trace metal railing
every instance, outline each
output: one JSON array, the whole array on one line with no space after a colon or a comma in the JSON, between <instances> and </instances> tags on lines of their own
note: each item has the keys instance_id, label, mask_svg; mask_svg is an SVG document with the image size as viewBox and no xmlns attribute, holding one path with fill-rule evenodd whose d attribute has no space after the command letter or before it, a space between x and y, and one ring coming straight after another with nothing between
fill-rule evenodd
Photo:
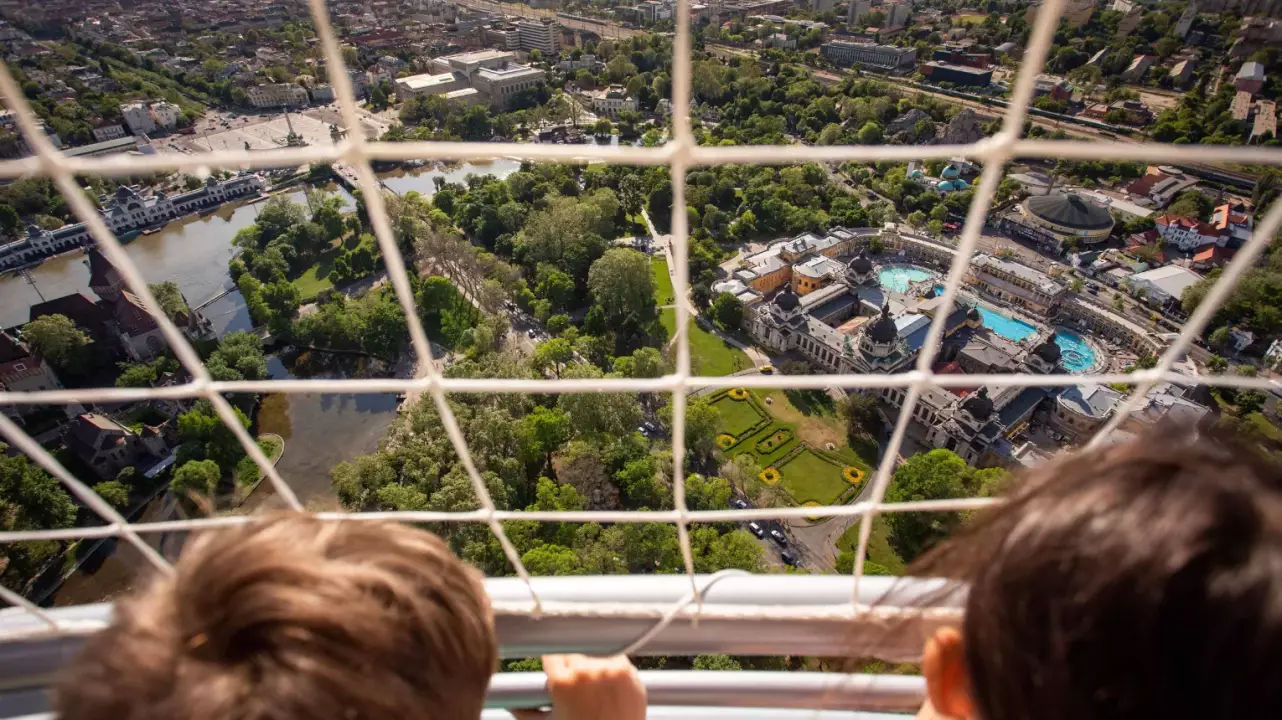
<instances>
[{"instance_id":1,"label":"metal railing","mask_svg":"<svg viewBox=\"0 0 1282 720\"><path fill-rule=\"evenodd\" d=\"M914 146L698 146L691 131L691 30L679 22L673 42L672 139L658 148L450 142L373 143L357 131L334 146L289 147L269 150L97 157L65 157L52 146L7 67L0 66L0 91L35 155L0 162L0 178L43 177L51 179L133 293L146 305L191 381L177 387L85 389L0 393L0 405L135 401L160 398L206 398L288 507L302 509L295 494L235 416L223 393L363 393L426 392L479 499L479 509L463 512L323 513L333 521L385 520L483 523L494 533L518 578L490 580L506 648L529 654L575 645L567 639L582 636L584 649L631 645L639 652L760 652L841 654L846 636L832 625L857 633L897 614L927 618L933 610L905 611L904 605L873 603L880 580L863 578L873 519L883 512L975 510L998 501L982 498L892 504L883 501L914 410L926 387L1064 386L1083 382L1132 384L1134 389L1091 443L1103 442L1159 382L1212 384L1271 390L1274 382L1262 377L1187 377L1171 370L1246 270L1253 266L1282 224L1282 202L1271 208L1154 368L1127 375L933 375L931 369L949 315L1007 162L1017 157L1282 165L1282 148L1142 144L1021 139L1036 78L1043 67L1064 0L1048 0L1042 5L999 132L974 144ZM187 340L161 309L138 269L77 186L77 175L122 177L177 170L203 174L212 169L246 169L340 161L354 168L395 295L405 313L413 350L420 359L432 355L414 303L404 260L393 236L372 163L379 160L477 160L497 157L544 162L601 162L669 167L673 191L672 238L677 337L675 371L660 378L583 380L443 378L432 362L419 363L424 375L410 379L214 381ZM727 164L783 164L948 158L956 156L978 160L983 166L945 284L944 298L913 370L893 375L840 375L709 377L692 376L689 337L686 171L697 166ZM496 510L446 398L456 393L671 392L674 510L659 512L516 512ZM897 387L908 391L865 500L841 506L692 511L686 506L684 457L686 392L695 387L820 388L833 385L854 389ZM768 579L718 578L695 576L688 531L689 523L839 516L860 518L852 577L772 576ZM686 576L572 580L531 578L500 522L517 518L549 522L662 522L676 525ZM0 415L0 435L60 480L77 499L107 522L101 527L0 532L0 542L112 536L129 543L160 571L171 572L170 563L143 539L147 534L249 523L247 516L131 524L6 416ZM104 606L44 610L2 587L0 597L21 609L3 614L0 659L7 658L0 679L24 677L23 653L43 646L58 658L107 617ZM323 0L308 1L346 127L360 128L356 101ZM675 674L655 696L683 703L714 698L743 701L748 694L721 674L687 681ZM804 673L773 681L796 707L829 688ZM874 646L868 654L892 659L906 657L917 638L899 625L900 642ZM870 699L866 706L907 707L899 702L877 703L878 687L854 683L852 693ZM522 680L502 680L495 691L527 692ZM778 599L798 599L821 591L819 608ZM678 18L690 18L690 0L678 0ZM938 617L956 619L956 608L945 608ZM635 595L615 595L624 586Z\"/></svg>"}]
</instances>

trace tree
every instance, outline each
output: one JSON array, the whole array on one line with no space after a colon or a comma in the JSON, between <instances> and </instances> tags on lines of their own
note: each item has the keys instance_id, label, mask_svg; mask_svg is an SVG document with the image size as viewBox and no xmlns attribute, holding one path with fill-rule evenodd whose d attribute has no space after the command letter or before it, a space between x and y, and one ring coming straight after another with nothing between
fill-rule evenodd
<instances>
[{"instance_id":1,"label":"tree","mask_svg":"<svg viewBox=\"0 0 1282 720\"><path fill-rule=\"evenodd\" d=\"M558 400L558 406L568 414L578 435L613 437L625 436L633 431L641 422L641 410L634 393L563 393ZM601 370L594 365L572 365L563 372L564 377L575 379L590 379L603 377Z\"/></svg>"},{"instance_id":2,"label":"tree","mask_svg":"<svg viewBox=\"0 0 1282 720\"><path fill-rule=\"evenodd\" d=\"M1209 371L1213 374L1221 374L1228 368L1228 361L1224 358L1213 353L1207 360L1206 365Z\"/></svg>"},{"instance_id":3,"label":"tree","mask_svg":"<svg viewBox=\"0 0 1282 720\"><path fill-rule=\"evenodd\" d=\"M882 434L885 428L885 421L879 407L876 397L871 394L860 394L849 394L841 404L841 410L847 424L847 431L853 443L855 439L866 436L875 442Z\"/></svg>"},{"instance_id":4,"label":"tree","mask_svg":"<svg viewBox=\"0 0 1282 720\"><path fill-rule=\"evenodd\" d=\"M646 318L652 317L654 310L654 287L648 259L642 253L626 248L615 248L608 251L590 267L588 284L596 304L601 306L609 320L619 319L633 312Z\"/></svg>"},{"instance_id":5,"label":"tree","mask_svg":"<svg viewBox=\"0 0 1282 720\"><path fill-rule=\"evenodd\" d=\"M701 655L695 657L692 664L694 670L715 671L739 671L743 669L740 663L729 656L725 655Z\"/></svg>"},{"instance_id":6,"label":"tree","mask_svg":"<svg viewBox=\"0 0 1282 720\"><path fill-rule=\"evenodd\" d=\"M559 380L564 366L573 359L573 348L565 338L556 337L548 340L539 345L535 352L533 361L534 367L544 371L551 368Z\"/></svg>"},{"instance_id":7,"label":"tree","mask_svg":"<svg viewBox=\"0 0 1282 720\"><path fill-rule=\"evenodd\" d=\"M860 144L878 144L882 142L883 135L881 126L877 123L872 121L868 121L862 127L857 135L857 139Z\"/></svg>"},{"instance_id":8,"label":"tree","mask_svg":"<svg viewBox=\"0 0 1282 720\"><path fill-rule=\"evenodd\" d=\"M257 335L246 331L235 331L224 336L215 350L205 362L215 380L223 381L242 380L258 380L266 378L268 374L266 360L261 340Z\"/></svg>"},{"instance_id":9,"label":"tree","mask_svg":"<svg viewBox=\"0 0 1282 720\"><path fill-rule=\"evenodd\" d=\"M8 204L0 204L0 230L6 234L11 235L15 234L20 225L20 218L18 214L12 206Z\"/></svg>"},{"instance_id":10,"label":"tree","mask_svg":"<svg viewBox=\"0 0 1282 720\"><path fill-rule=\"evenodd\" d=\"M1236 393L1233 402L1237 409L1237 414L1242 417L1258 412L1264 407L1267 398L1262 392L1254 390L1243 390Z\"/></svg>"},{"instance_id":11,"label":"tree","mask_svg":"<svg viewBox=\"0 0 1282 720\"><path fill-rule=\"evenodd\" d=\"M158 284L152 284L148 286L161 308L168 317L172 319L184 316L188 313L188 306L176 282L172 281L166 281Z\"/></svg>"},{"instance_id":12,"label":"tree","mask_svg":"<svg viewBox=\"0 0 1282 720\"><path fill-rule=\"evenodd\" d=\"M959 498L966 496L966 485L973 472L961 458L951 451L939 449L912 456L895 470L886 496L887 502L904 502ZM886 516L892 546L906 562L911 562L927 549L950 534L961 522L961 515L955 512L905 513L893 513Z\"/></svg>"},{"instance_id":13,"label":"tree","mask_svg":"<svg viewBox=\"0 0 1282 720\"><path fill-rule=\"evenodd\" d=\"M59 529L71 527L76 521L77 507L61 483L21 454L9 454L9 446L0 441L0 506L4 511L0 516L0 529L11 531ZM21 590L60 548L60 544L52 541L11 543L0 548L0 555L8 561L0 578L6 587Z\"/></svg>"},{"instance_id":14,"label":"tree","mask_svg":"<svg viewBox=\"0 0 1282 720\"><path fill-rule=\"evenodd\" d=\"M68 317L58 314L50 314L38 318L22 327L22 336L58 369L73 373L83 372L88 363L92 341L87 333L82 330Z\"/></svg>"},{"instance_id":15,"label":"tree","mask_svg":"<svg viewBox=\"0 0 1282 720\"><path fill-rule=\"evenodd\" d=\"M124 509L128 507L129 503L129 490L125 485L117 480L112 480L99 483L93 486L92 490L104 499L113 507L117 509Z\"/></svg>"},{"instance_id":16,"label":"tree","mask_svg":"<svg viewBox=\"0 0 1282 720\"><path fill-rule=\"evenodd\" d=\"M715 440L721 420L721 413L709 403L706 398L696 397L688 401L685 414L685 445L697 459L705 459L711 456L716 446ZM664 422L671 426L670 410L665 407Z\"/></svg>"},{"instance_id":17,"label":"tree","mask_svg":"<svg viewBox=\"0 0 1282 720\"><path fill-rule=\"evenodd\" d=\"M538 406L531 413L522 418L518 431L522 449L528 457L543 459L546 470L551 468L553 454L559 450L572 437L573 429L568 415L563 409Z\"/></svg>"},{"instance_id":18,"label":"tree","mask_svg":"<svg viewBox=\"0 0 1282 720\"><path fill-rule=\"evenodd\" d=\"M221 476L221 472L218 464L211 460L189 460L175 471L170 484L170 491L182 498L194 500L212 497Z\"/></svg>"},{"instance_id":19,"label":"tree","mask_svg":"<svg viewBox=\"0 0 1282 720\"><path fill-rule=\"evenodd\" d=\"M177 426L180 439L198 449L203 458L214 461L217 465L229 472L245 454L243 448L231 429L227 427L217 415L208 400L199 400L189 412L179 415ZM243 428L249 428L249 419L238 408L232 407L233 411Z\"/></svg>"},{"instance_id":20,"label":"tree","mask_svg":"<svg viewBox=\"0 0 1282 720\"><path fill-rule=\"evenodd\" d=\"M1230 328L1226 326L1221 326L1213 331L1208 338L1208 342L1213 346L1219 348L1224 348L1230 346L1231 338Z\"/></svg>"},{"instance_id":21,"label":"tree","mask_svg":"<svg viewBox=\"0 0 1282 720\"><path fill-rule=\"evenodd\" d=\"M712 305L712 315L718 324L727 330L733 331L740 328L744 315L744 307L742 302L732 294L728 292L723 292L717 295Z\"/></svg>"},{"instance_id":22,"label":"tree","mask_svg":"<svg viewBox=\"0 0 1282 720\"><path fill-rule=\"evenodd\" d=\"M651 378L660 377L665 372L662 357L657 349L650 347L644 347L636 350L629 356L618 357L614 359L613 369L615 373L623 377L634 378Z\"/></svg>"}]
</instances>

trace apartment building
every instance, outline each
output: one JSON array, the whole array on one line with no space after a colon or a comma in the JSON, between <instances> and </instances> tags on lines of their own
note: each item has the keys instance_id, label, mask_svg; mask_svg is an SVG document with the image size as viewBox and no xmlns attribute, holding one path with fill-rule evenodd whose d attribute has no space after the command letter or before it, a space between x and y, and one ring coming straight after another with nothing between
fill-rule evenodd
<instances>
[{"instance_id":1,"label":"apartment building","mask_svg":"<svg viewBox=\"0 0 1282 720\"><path fill-rule=\"evenodd\" d=\"M543 20L522 20L517 23L519 47L522 50L529 51L537 49L546 56L558 53L560 45L560 26L554 21L545 19Z\"/></svg>"},{"instance_id":2,"label":"apartment building","mask_svg":"<svg viewBox=\"0 0 1282 720\"><path fill-rule=\"evenodd\" d=\"M859 43L841 40L834 40L822 45L822 52L827 59L839 65L862 65L886 69L893 69L911 67L916 63L917 49L909 47L905 48L867 43Z\"/></svg>"},{"instance_id":3,"label":"apartment building","mask_svg":"<svg viewBox=\"0 0 1282 720\"><path fill-rule=\"evenodd\" d=\"M280 107L306 105L309 99L306 89L297 84L289 83L276 83L260 85L248 89L248 98L251 105L257 108Z\"/></svg>"}]
</instances>

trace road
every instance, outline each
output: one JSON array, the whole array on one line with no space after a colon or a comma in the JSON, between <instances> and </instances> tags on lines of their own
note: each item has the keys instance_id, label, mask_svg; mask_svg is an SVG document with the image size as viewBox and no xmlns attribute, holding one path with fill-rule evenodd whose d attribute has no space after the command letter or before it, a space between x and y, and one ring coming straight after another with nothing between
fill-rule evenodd
<instances>
[{"instance_id":1,"label":"road","mask_svg":"<svg viewBox=\"0 0 1282 720\"><path fill-rule=\"evenodd\" d=\"M586 22L558 15L555 10L532 8L523 3L502 3L491 0L455 0L455 4L471 9L502 15L509 15L527 18L554 18L561 26L593 33L604 38L625 38L648 33L644 30L625 27L617 23L604 20L600 23Z\"/></svg>"}]
</instances>

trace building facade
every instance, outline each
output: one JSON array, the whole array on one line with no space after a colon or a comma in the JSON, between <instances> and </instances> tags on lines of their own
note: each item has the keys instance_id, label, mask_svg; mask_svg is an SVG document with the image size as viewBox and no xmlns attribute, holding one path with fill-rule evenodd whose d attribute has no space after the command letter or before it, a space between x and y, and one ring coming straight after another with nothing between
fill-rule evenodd
<instances>
[{"instance_id":1,"label":"building facade","mask_svg":"<svg viewBox=\"0 0 1282 720\"><path fill-rule=\"evenodd\" d=\"M123 126L119 123L106 124L93 128L93 134L96 141L101 142L117 139L125 137L126 132Z\"/></svg>"},{"instance_id":2,"label":"building facade","mask_svg":"<svg viewBox=\"0 0 1282 720\"><path fill-rule=\"evenodd\" d=\"M868 43L859 43L841 40L834 40L822 45L822 51L825 57L836 64L843 65L863 65L887 69L908 68L915 65L917 57L916 48L906 48Z\"/></svg>"},{"instance_id":3,"label":"building facade","mask_svg":"<svg viewBox=\"0 0 1282 720\"><path fill-rule=\"evenodd\" d=\"M519 48L526 51L539 50L545 57L549 57L559 52L560 44L560 31L559 26L554 20L545 19L541 20L521 20L516 25L519 36Z\"/></svg>"},{"instance_id":4,"label":"building facade","mask_svg":"<svg viewBox=\"0 0 1282 720\"><path fill-rule=\"evenodd\" d=\"M1044 314L1057 305L1066 291L1065 285L1030 267L994 256L979 254L972 259L969 278L971 282L985 292L1004 301Z\"/></svg>"},{"instance_id":5,"label":"building facade","mask_svg":"<svg viewBox=\"0 0 1282 720\"><path fill-rule=\"evenodd\" d=\"M205 186L194 191L170 195L159 193L144 197L131 187L121 186L111 198L104 198L100 212L109 229L118 236L195 212L218 206L228 201L255 196L266 189L266 182L259 175L249 174L222 183L211 179ZM28 227L25 236L0 247L0 270L12 269L36 262L44 258L91 243L91 238L84 223L75 223L51 231L33 224Z\"/></svg>"},{"instance_id":6,"label":"building facade","mask_svg":"<svg viewBox=\"0 0 1282 720\"><path fill-rule=\"evenodd\" d=\"M292 107L305 105L310 101L306 89L299 85L291 83L275 83L255 86L248 89L248 98L251 105L257 108Z\"/></svg>"},{"instance_id":7,"label":"building facade","mask_svg":"<svg viewBox=\"0 0 1282 720\"><path fill-rule=\"evenodd\" d=\"M120 106L124 122L128 125L130 132L136 135L151 133L156 130L156 124L147 105L143 103L131 103Z\"/></svg>"}]
</instances>

